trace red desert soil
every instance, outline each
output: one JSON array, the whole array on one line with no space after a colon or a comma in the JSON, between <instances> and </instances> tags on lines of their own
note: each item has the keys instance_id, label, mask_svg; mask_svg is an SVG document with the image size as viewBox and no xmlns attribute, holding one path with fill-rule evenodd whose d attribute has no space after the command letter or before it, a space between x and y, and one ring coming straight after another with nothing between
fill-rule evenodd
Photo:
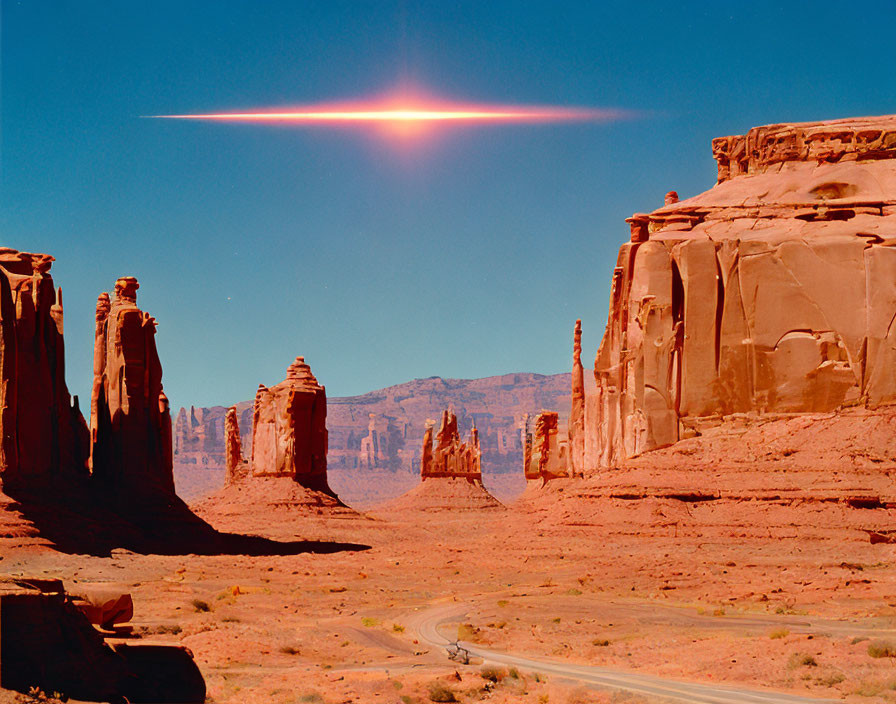
<instances>
[{"instance_id":1,"label":"red desert soil","mask_svg":"<svg viewBox=\"0 0 896 704\"><path fill-rule=\"evenodd\" d=\"M878 467L894 467L891 438L861 415L839 435L824 420L784 419L715 438L712 451L698 437L630 462L630 467L587 480L559 480L529 489L521 501L507 508L432 511L426 482L404 498L367 515L351 512L297 486L294 494L255 483L252 496L220 494L197 509L219 529L246 531L283 541L303 540L300 553L269 556L158 556L116 551L109 558L55 553L26 539L22 548L5 550L3 565L8 572L59 577L69 583L107 581L129 584L134 598L138 634L154 640L183 643L194 652L214 702L428 702L431 687L446 686L463 702L564 702L663 701L648 697L590 690L532 669L483 671L481 664L459 665L418 639L415 627L431 608L457 605L458 617L441 632L491 649L713 684L730 684L860 702L896 701L894 659L872 657L868 647L878 641L896 642L896 544L872 544L866 531L894 525L896 510L849 500L855 470L878 468L881 495L893 489L892 477ZM818 458L792 429L823 433L843 452ZM711 500L663 495L688 476L692 488L718 497ZM444 504L469 500L473 486L463 481ZM654 494L628 495L636 479ZM767 455L773 465L750 460Z\"/></svg>"}]
</instances>

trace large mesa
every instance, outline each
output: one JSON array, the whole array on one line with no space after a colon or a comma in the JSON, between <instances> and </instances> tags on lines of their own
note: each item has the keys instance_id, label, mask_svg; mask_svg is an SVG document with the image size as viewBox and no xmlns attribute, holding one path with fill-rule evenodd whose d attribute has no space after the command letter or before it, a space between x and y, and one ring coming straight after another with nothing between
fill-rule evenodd
<instances>
[{"instance_id":1,"label":"large mesa","mask_svg":"<svg viewBox=\"0 0 896 704\"><path fill-rule=\"evenodd\" d=\"M665 205L652 213L632 215L630 241L622 245L612 279L608 324L594 364L596 389L585 401L583 464L590 471L687 438L733 414L758 415L829 412L846 407L879 407L896 401L896 115L829 122L772 125L752 129L745 135L714 139L713 152L718 164L718 185L683 202L670 192Z\"/></svg>"}]
</instances>

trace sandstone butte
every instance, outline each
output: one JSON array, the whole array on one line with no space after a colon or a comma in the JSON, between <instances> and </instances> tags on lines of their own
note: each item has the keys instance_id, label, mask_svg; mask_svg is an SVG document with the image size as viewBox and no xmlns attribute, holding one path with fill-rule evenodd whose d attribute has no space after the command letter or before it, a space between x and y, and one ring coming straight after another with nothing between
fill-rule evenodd
<instances>
[{"instance_id":1,"label":"sandstone butte","mask_svg":"<svg viewBox=\"0 0 896 704\"><path fill-rule=\"evenodd\" d=\"M621 246L612 278L607 326L595 359L593 383L582 374L579 322L575 334L568 473L588 476L653 450L703 435L732 421L785 419L796 414L888 414L896 398L896 116L756 127L744 135L714 139L711 147L719 168L716 186L685 201L670 191L662 208L629 218L631 240Z\"/></svg>"},{"instance_id":2,"label":"sandstone butte","mask_svg":"<svg viewBox=\"0 0 896 704\"><path fill-rule=\"evenodd\" d=\"M325 387L319 384L303 357L297 357L287 370L285 380L269 388L260 383L253 407L250 457L244 458L237 406L233 406L226 411L224 426L227 483L223 488L198 503L195 507L199 515L213 523L226 522L229 527L252 528L252 514L262 512L269 517L278 513L279 519L289 523L298 515L332 513L339 515L355 515L337 497L327 481L327 403Z\"/></svg>"}]
</instances>

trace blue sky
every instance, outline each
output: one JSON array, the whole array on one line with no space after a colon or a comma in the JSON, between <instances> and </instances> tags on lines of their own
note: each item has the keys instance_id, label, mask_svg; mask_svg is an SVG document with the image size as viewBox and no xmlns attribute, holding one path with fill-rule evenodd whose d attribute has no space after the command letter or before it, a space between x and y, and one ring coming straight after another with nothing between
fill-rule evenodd
<instances>
[{"instance_id":1,"label":"blue sky","mask_svg":"<svg viewBox=\"0 0 896 704\"><path fill-rule=\"evenodd\" d=\"M276 383L294 357L303 353L330 395L355 394L422 376L475 377L518 371L553 373L569 369L573 320L583 317L585 358L592 359L605 323L610 273L628 230L624 217L660 206L668 189L689 197L715 183L709 140L762 124L896 112L896 3L556 2L216 2L3 0L0 30L2 113L0 156L0 229L3 245L56 255L53 275L65 292L68 381L73 393L89 394L95 297L126 273L141 280L139 304L156 317L165 385L173 406L227 404L252 397L259 382ZM410 151L370 130L306 128L148 120L139 116L281 106L374 96L409 80L441 96L465 101L589 106L637 111L638 118L617 122L444 128Z\"/></svg>"}]
</instances>

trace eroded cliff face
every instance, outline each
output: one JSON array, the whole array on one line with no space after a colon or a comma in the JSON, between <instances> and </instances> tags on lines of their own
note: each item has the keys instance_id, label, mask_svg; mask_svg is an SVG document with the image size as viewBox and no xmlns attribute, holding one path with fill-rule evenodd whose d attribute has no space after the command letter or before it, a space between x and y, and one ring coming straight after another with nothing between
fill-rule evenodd
<instances>
[{"instance_id":1,"label":"eroded cliff face","mask_svg":"<svg viewBox=\"0 0 896 704\"><path fill-rule=\"evenodd\" d=\"M116 281L113 301L106 292L99 295L97 306L90 430L91 444L90 461L93 477L100 485L110 488L132 487L142 490L153 488L174 494L171 421L167 398L162 389L162 370L155 344L156 319L137 307L136 297L139 284L134 277L122 277Z\"/></svg>"},{"instance_id":2,"label":"eroded cliff face","mask_svg":"<svg viewBox=\"0 0 896 704\"><path fill-rule=\"evenodd\" d=\"M59 474L85 475L88 450L87 430L76 399L73 404L65 382L62 292L56 289L49 272L54 258L50 255L21 252L7 248L0 248L0 410L0 474L5 485L26 484Z\"/></svg>"},{"instance_id":3,"label":"eroded cliff face","mask_svg":"<svg viewBox=\"0 0 896 704\"><path fill-rule=\"evenodd\" d=\"M443 410L440 426L433 446L433 426L428 424L425 432L421 454L421 480L438 477L463 478L471 482L481 483L481 453L478 430L474 425L471 430L469 441L465 443L460 440L457 418L453 411Z\"/></svg>"},{"instance_id":4,"label":"eroded cliff face","mask_svg":"<svg viewBox=\"0 0 896 704\"><path fill-rule=\"evenodd\" d=\"M256 395L254 410L251 473L256 476L288 476L307 488L329 492L327 481L327 462L326 395L324 387L319 384L302 357L297 357L288 369L285 380L270 388L260 385Z\"/></svg>"},{"instance_id":5,"label":"eroded cliff face","mask_svg":"<svg viewBox=\"0 0 896 704\"><path fill-rule=\"evenodd\" d=\"M585 397L584 467L590 471L691 436L733 414L763 415L825 412L856 405L874 408L896 401L896 116L819 123L786 124L755 128L745 135L713 140L719 170L717 186L683 202L670 192L663 207L651 213L631 216L631 240L621 247L612 279L609 320L593 368L597 387Z\"/></svg>"},{"instance_id":6,"label":"eroded cliff face","mask_svg":"<svg viewBox=\"0 0 896 704\"><path fill-rule=\"evenodd\" d=\"M546 481L560 477L574 476L570 454L570 447L574 438L571 425L567 433L561 431L558 412L543 411L536 416L532 429L527 419L525 434L525 444L523 461L525 478L529 481L538 480ZM575 395L572 405L575 409Z\"/></svg>"}]
</instances>

